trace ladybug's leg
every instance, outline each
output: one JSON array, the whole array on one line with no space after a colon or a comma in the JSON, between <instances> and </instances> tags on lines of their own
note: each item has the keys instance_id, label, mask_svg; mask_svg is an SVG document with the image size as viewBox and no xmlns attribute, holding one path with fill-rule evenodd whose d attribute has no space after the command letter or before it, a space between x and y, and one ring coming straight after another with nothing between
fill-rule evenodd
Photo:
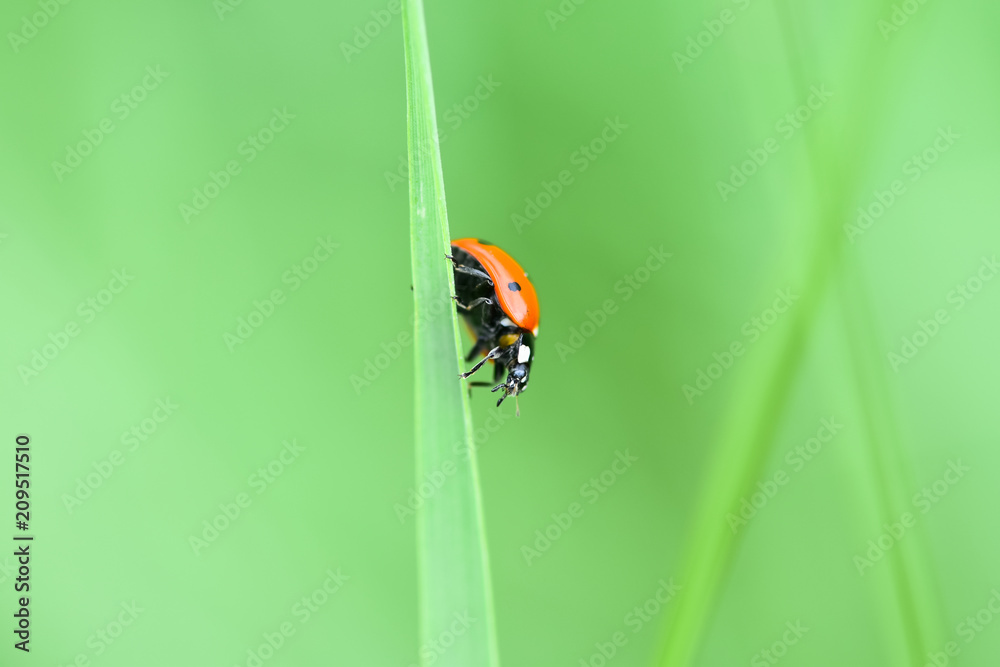
<instances>
[{"instance_id":1,"label":"ladybug's leg","mask_svg":"<svg viewBox=\"0 0 1000 667\"><path fill-rule=\"evenodd\" d=\"M493 383L485 382L468 382L468 389L470 400L472 397L473 387L490 387Z\"/></svg>"},{"instance_id":2,"label":"ladybug's leg","mask_svg":"<svg viewBox=\"0 0 1000 667\"><path fill-rule=\"evenodd\" d=\"M493 387L495 383L500 382L502 378L505 368L503 364L495 363L494 368L494 382L486 382L474 381L468 383L470 396L471 398L471 387ZM479 342L477 342L466 361L471 361L479 349Z\"/></svg>"},{"instance_id":3,"label":"ladybug's leg","mask_svg":"<svg viewBox=\"0 0 1000 667\"><path fill-rule=\"evenodd\" d=\"M464 379L467 378L476 372L488 361L499 357L502 353L502 349L498 346L489 351L489 353L472 368L467 372L459 374L459 377Z\"/></svg>"},{"instance_id":4,"label":"ladybug's leg","mask_svg":"<svg viewBox=\"0 0 1000 667\"><path fill-rule=\"evenodd\" d=\"M454 266L454 270L459 273L475 276L480 278L492 287L493 283L488 274L481 270L460 264L450 255L445 255L447 259L451 260Z\"/></svg>"},{"instance_id":5,"label":"ladybug's leg","mask_svg":"<svg viewBox=\"0 0 1000 667\"><path fill-rule=\"evenodd\" d=\"M477 381L473 382L467 382L469 398L472 399L472 387L489 387L494 383L486 382L480 382Z\"/></svg>"},{"instance_id":6,"label":"ladybug's leg","mask_svg":"<svg viewBox=\"0 0 1000 667\"><path fill-rule=\"evenodd\" d=\"M461 303L458 296L452 296L452 298L456 303L458 307L465 311L469 311L483 303L491 304L492 302L491 298L487 297L481 297L474 300L469 304L467 305Z\"/></svg>"}]
</instances>

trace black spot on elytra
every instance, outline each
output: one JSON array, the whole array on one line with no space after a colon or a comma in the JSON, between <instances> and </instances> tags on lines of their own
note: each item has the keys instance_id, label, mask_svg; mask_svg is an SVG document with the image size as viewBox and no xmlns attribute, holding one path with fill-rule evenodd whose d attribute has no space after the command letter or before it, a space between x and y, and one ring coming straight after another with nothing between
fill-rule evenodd
<instances>
[{"instance_id":1,"label":"black spot on elytra","mask_svg":"<svg viewBox=\"0 0 1000 667\"><path fill-rule=\"evenodd\" d=\"M495 245L491 243L490 242L483 239L478 239L477 237L477 243L481 244L482 245Z\"/></svg>"},{"instance_id":2,"label":"black spot on elytra","mask_svg":"<svg viewBox=\"0 0 1000 667\"><path fill-rule=\"evenodd\" d=\"M508 289L512 291L517 292L521 290L521 289L520 285L516 282L510 282L508 285Z\"/></svg>"}]
</instances>

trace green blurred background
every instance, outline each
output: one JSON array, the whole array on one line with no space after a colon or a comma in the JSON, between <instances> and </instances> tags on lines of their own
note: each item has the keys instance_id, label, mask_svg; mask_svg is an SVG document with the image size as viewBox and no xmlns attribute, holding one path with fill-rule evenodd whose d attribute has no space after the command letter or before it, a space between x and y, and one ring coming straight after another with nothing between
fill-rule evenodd
<instances>
[{"instance_id":1,"label":"green blurred background","mask_svg":"<svg viewBox=\"0 0 1000 667\"><path fill-rule=\"evenodd\" d=\"M512 253L533 277L544 309L530 392L478 443L502 662L508 666L653 665L681 627L696 665L921 665L954 641L949 664L994 665L1000 650L1000 625L987 605L1000 587L997 393L1000 281L989 280L1000 241L998 7L982 3L572 2L465 3L429 0L426 7L452 234L487 238ZM7 625L0 665L61 665L306 665L408 666L418 661L414 518L401 511L414 493L412 348L394 343L412 328L401 21L392 2L103 3L12 0L0 10L7 45L0 56L0 300L4 325L0 362L4 457L20 432L32 437L32 638L30 656L15 650ZM824 418L843 426L808 462L793 452L818 433ZM0 558L0 610L12 622L14 558ZM477 427L496 412L488 393L472 401ZM672 578L682 593L664 604L646 604ZM2 515L13 529L13 479L6 475ZM732 522L743 497L760 505L744 526ZM551 526L574 502L582 509L566 529ZM672 256L647 274L651 246ZM768 314L780 289L793 305ZM904 511L916 522L896 539Z\"/></svg>"}]
</instances>

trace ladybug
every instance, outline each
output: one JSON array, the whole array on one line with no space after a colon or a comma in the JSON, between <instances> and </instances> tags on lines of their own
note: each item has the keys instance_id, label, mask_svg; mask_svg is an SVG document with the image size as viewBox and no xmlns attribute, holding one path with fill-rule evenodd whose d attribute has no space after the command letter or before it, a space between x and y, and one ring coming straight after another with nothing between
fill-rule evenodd
<instances>
[{"instance_id":1,"label":"ladybug","mask_svg":"<svg viewBox=\"0 0 1000 667\"><path fill-rule=\"evenodd\" d=\"M526 389L538 331L539 306L535 289L520 265L502 249L481 239L466 238L453 241L451 246L452 254L446 257L453 262L457 309L476 340L465 361L470 362L480 354L484 357L467 372L459 375L464 379L475 373L488 361L494 362L494 392L502 390L497 407L509 396L515 397ZM491 386L489 382L471 382L469 386ZM505 368L508 374L505 381L500 382Z\"/></svg>"}]
</instances>

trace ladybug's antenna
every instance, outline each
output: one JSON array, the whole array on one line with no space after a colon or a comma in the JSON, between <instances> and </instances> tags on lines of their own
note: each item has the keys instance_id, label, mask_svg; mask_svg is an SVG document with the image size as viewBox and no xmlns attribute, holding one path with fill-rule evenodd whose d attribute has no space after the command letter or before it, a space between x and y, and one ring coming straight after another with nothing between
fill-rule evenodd
<instances>
[{"instance_id":1,"label":"ladybug's antenna","mask_svg":"<svg viewBox=\"0 0 1000 667\"><path fill-rule=\"evenodd\" d=\"M508 395L508 394L505 388L505 383L500 383L491 390L491 392L495 392L501 389L504 389L496 405L499 407Z\"/></svg>"},{"instance_id":2,"label":"ladybug's antenna","mask_svg":"<svg viewBox=\"0 0 1000 667\"><path fill-rule=\"evenodd\" d=\"M516 417L520 417L519 408L519 404L518 395L515 394L516 415Z\"/></svg>"}]
</instances>

